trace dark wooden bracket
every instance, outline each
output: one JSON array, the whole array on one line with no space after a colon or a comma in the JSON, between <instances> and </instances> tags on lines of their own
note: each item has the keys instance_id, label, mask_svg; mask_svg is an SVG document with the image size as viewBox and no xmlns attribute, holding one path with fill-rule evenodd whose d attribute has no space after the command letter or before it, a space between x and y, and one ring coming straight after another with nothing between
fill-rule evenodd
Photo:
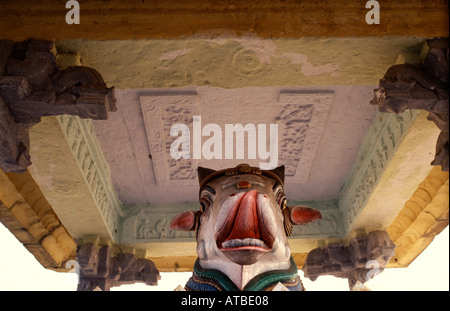
<instances>
[{"instance_id":1,"label":"dark wooden bracket","mask_svg":"<svg viewBox=\"0 0 450 311\"><path fill-rule=\"evenodd\" d=\"M375 97L370 103L379 107L379 111L388 112L400 113L408 109L422 109L429 112L428 119L436 124L441 131L437 141L435 158L430 165L441 165L443 171L449 171L449 38L435 38L426 41L428 52L422 65L417 65L407 64L395 65L389 68L384 77L380 80L378 89L375 89Z\"/></svg>"},{"instance_id":2,"label":"dark wooden bracket","mask_svg":"<svg viewBox=\"0 0 450 311\"><path fill-rule=\"evenodd\" d=\"M31 163L29 152L29 141L28 130L35 124L40 122L42 116L51 116L65 114L76 115L82 118L88 118L98 120L108 119L108 112L117 110L115 104L114 87L108 88L103 80L102 76L94 69L82 66L76 66L61 70L57 67L52 41L34 40L29 40L22 42L14 42L7 40L0 40L0 167L7 172L24 172Z\"/></svg>"}]
</instances>

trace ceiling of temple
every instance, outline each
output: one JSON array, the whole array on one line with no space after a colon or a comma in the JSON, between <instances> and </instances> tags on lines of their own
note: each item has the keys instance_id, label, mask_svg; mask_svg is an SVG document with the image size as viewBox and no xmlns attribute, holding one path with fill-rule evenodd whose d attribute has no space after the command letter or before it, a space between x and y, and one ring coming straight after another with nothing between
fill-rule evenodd
<instances>
[{"instance_id":1,"label":"ceiling of temple","mask_svg":"<svg viewBox=\"0 0 450 311\"><path fill-rule=\"evenodd\" d=\"M174 89L150 89L120 90L116 92L118 112L110 114L109 120L94 122L96 135L111 169L113 184L123 204L166 203L193 201L198 199L198 190L196 169L198 165L216 169L231 167L244 162L259 167L261 163L286 166L286 193L291 200L316 200L331 199L336 197L358 152L360 144L377 110L369 103L373 95L374 85L364 86L281 87L262 87L231 89L205 87ZM177 131L172 137L170 130L177 124L187 124L190 144L188 151L189 159L174 159L169 147L182 135ZM247 129L243 145L236 142L239 135L226 130L226 124L235 128L240 124ZM193 141L198 137L204 150L197 156ZM195 122L195 127L203 130L203 135L193 129L193 116L200 116L200 120ZM214 132L205 132L212 124L216 126ZM225 143L230 136L233 141L231 147ZM208 159L208 150L217 151ZM239 155L239 148L244 152L243 157ZM273 157L266 155L261 148Z\"/></svg>"},{"instance_id":2,"label":"ceiling of temple","mask_svg":"<svg viewBox=\"0 0 450 311\"><path fill-rule=\"evenodd\" d=\"M100 71L108 84L116 88L118 111L110 114L109 120L94 122L96 134L112 172L112 180L120 199L126 204L171 203L197 200L196 169L198 165L218 169L246 162L255 166L271 160L260 149L272 152L272 163L286 166L286 192L291 200L320 200L336 198L376 112L376 107L369 104L379 79L391 64L402 61L417 62L423 38L346 38L268 39L223 36L216 38L189 38L180 40L97 41L79 40L57 42L58 54L78 53L83 65L91 66ZM189 130L189 158L174 159L169 148L183 133L169 134L175 124L185 124ZM254 126L254 132L243 143L236 145L237 137L232 141L233 147L226 146L226 126ZM196 125L200 130L212 130L210 124L214 124L216 131L202 133L194 130L193 116L202 118ZM277 133L272 131L272 141L278 148L270 149L270 125L277 125ZM267 136L264 144L257 139L263 135L258 125L265 125ZM216 153L208 156L201 151L202 147ZM245 153L243 157L236 154L238 147ZM195 152L194 138L200 144Z\"/></svg>"}]
</instances>

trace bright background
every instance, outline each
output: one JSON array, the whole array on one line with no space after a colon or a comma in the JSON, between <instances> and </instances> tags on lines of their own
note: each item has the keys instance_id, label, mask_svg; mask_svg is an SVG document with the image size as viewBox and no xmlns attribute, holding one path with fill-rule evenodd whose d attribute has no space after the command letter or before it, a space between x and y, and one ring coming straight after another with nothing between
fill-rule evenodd
<instances>
[{"instance_id":1,"label":"bright background","mask_svg":"<svg viewBox=\"0 0 450 311\"><path fill-rule=\"evenodd\" d=\"M0 291L76 291L78 281L76 273L61 273L44 269L13 235L0 222ZM388 269L365 284L372 290L400 291L449 291L449 231L448 226L408 268ZM158 286L148 286L144 284L124 285L110 290L147 291L172 291L179 285L184 286L192 272L174 273L162 273ZM323 276L313 282L303 276L302 270L298 272L307 291L349 291L347 279Z\"/></svg>"}]
</instances>

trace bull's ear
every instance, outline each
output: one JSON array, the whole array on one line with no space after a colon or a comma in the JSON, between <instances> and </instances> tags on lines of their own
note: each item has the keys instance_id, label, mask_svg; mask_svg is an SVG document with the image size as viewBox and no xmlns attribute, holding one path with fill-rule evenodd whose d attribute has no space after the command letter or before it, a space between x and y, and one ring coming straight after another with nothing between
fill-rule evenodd
<instances>
[{"instance_id":1,"label":"bull's ear","mask_svg":"<svg viewBox=\"0 0 450 311\"><path fill-rule=\"evenodd\" d=\"M197 218L197 213L199 213L200 212L186 211L176 215L171 221L170 224L170 229L174 230L187 231L191 231L195 230L196 226Z\"/></svg>"},{"instance_id":2,"label":"bull's ear","mask_svg":"<svg viewBox=\"0 0 450 311\"><path fill-rule=\"evenodd\" d=\"M216 171L212 169L206 168L199 166L198 169L198 180L200 185L201 185L204 179L208 176L215 172L217 172Z\"/></svg>"},{"instance_id":3,"label":"bull's ear","mask_svg":"<svg viewBox=\"0 0 450 311\"><path fill-rule=\"evenodd\" d=\"M304 225L314 221L322 219L322 215L319 211L315 209L310 207L300 206L296 206L287 208L290 210L290 218L293 224L296 225Z\"/></svg>"}]
</instances>

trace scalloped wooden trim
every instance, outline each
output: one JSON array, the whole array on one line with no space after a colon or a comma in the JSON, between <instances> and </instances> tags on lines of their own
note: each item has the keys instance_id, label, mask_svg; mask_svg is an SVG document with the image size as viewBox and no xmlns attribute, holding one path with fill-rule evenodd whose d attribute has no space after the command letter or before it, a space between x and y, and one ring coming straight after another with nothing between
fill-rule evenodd
<instances>
[{"instance_id":1,"label":"scalloped wooden trim","mask_svg":"<svg viewBox=\"0 0 450 311\"><path fill-rule=\"evenodd\" d=\"M62 268L64 270L63 264L69 260L74 259L76 255L76 244L63 225L42 193L39 187L31 176L28 171L21 173L6 173L0 169L0 209L0 220L10 231L38 261L43 267L58 270Z\"/></svg>"},{"instance_id":2,"label":"scalloped wooden trim","mask_svg":"<svg viewBox=\"0 0 450 311\"><path fill-rule=\"evenodd\" d=\"M433 241L434 237L447 227L449 223L449 172L441 172L441 166L433 168L429 174L419 186L410 199L406 202L404 207L391 224L387 230L393 241L397 246L395 250L396 254L391 260L388 267L406 267Z\"/></svg>"}]
</instances>

